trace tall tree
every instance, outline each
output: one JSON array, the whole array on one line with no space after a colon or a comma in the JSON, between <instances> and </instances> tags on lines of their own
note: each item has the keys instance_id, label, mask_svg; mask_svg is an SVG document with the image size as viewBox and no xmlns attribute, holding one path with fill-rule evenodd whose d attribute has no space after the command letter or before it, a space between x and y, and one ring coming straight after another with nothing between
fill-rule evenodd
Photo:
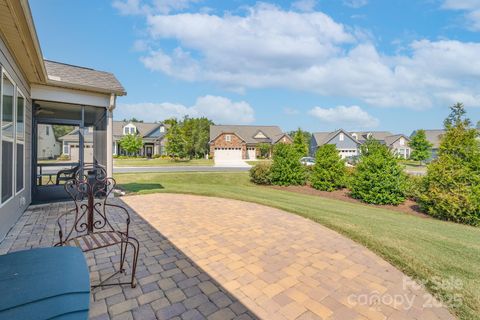
<instances>
[{"instance_id":1,"label":"tall tree","mask_svg":"<svg viewBox=\"0 0 480 320\"><path fill-rule=\"evenodd\" d=\"M462 104L455 104L451 109L451 113L444 122L446 131L441 140L438 159L428 166L427 174L423 181L421 193L418 200L421 208L429 214L435 217L447 220L480 226L480 146L478 139L479 131L470 127L471 123L466 114Z\"/></svg>"},{"instance_id":2,"label":"tall tree","mask_svg":"<svg viewBox=\"0 0 480 320\"><path fill-rule=\"evenodd\" d=\"M185 149L186 144L179 124L177 121L170 122L170 127L166 136L167 141L166 150L167 154L172 157L179 158L184 158L186 154Z\"/></svg>"},{"instance_id":3,"label":"tall tree","mask_svg":"<svg viewBox=\"0 0 480 320\"><path fill-rule=\"evenodd\" d=\"M122 149L126 151L129 155L137 154L141 149L143 145L143 141L141 137L135 134L129 134L124 136L123 136L119 142L120 145Z\"/></svg>"},{"instance_id":4,"label":"tall tree","mask_svg":"<svg viewBox=\"0 0 480 320\"><path fill-rule=\"evenodd\" d=\"M426 135L425 130L419 129L412 138L409 145L413 150L410 157L412 160L419 161L424 161L430 158L431 154L431 149L433 144L428 141Z\"/></svg>"},{"instance_id":5,"label":"tall tree","mask_svg":"<svg viewBox=\"0 0 480 320\"><path fill-rule=\"evenodd\" d=\"M308 143L306 139L305 138L304 132L299 128L298 128L293 137L293 146L295 150L300 157L303 157L308 155Z\"/></svg>"}]
</instances>

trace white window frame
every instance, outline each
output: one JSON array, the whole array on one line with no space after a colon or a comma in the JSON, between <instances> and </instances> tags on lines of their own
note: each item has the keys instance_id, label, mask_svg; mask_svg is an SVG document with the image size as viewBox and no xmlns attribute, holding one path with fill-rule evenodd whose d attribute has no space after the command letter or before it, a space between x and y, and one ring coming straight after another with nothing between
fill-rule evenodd
<instances>
[{"instance_id":1,"label":"white window frame","mask_svg":"<svg viewBox=\"0 0 480 320\"><path fill-rule=\"evenodd\" d=\"M160 132L163 133L165 132L165 127L164 126L160 126Z\"/></svg>"},{"instance_id":2,"label":"white window frame","mask_svg":"<svg viewBox=\"0 0 480 320\"><path fill-rule=\"evenodd\" d=\"M15 103L14 124L15 133L14 156L14 162L15 166L14 173L14 178L15 196L24 191L25 190L26 160L26 150L25 146L26 136L26 110L27 102L26 97L21 90L17 86ZM16 192L17 184L17 178L16 176L17 172L16 167L18 163L17 158L17 144L22 144L23 146L23 188ZM17 124L18 106L17 104L19 95L23 97L24 104L23 107L23 140L18 142L17 135Z\"/></svg>"},{"instance_id":3,"label":"white window frame","mask_svg":"<svg viewBox=\"0 0 480 320\"><path fill-rule=\"evenodd\" d=\"M344 135L345 137L344 133L341 132L339 135L339 141L344 141L345 138Z\"/></svg>"},{"instance_id":4,"label":"white window frame","mask_svg":"<svg viewBox=\"0 0 480 320\"><path fill-rule=\"evenodd\" d=\"M62 150L62 154L70 156L70 145L65 141L63 141ZM65 147L67 147L67 153L65 153Z\"/></svg>"},{"instance_id":5,"label":"white window frame","mask_svg":"<svg viewBox=\"0 0 480 320\"><path fill-rule=\"evenodd\" d=\"M231 138L232 138L230 134L226 134L228 135L225 135L225 141L227 142L231 142Z\"/></svg>"},{"instance_id":6,"label":"white window frame","mask_svg":"<svg viewBox=\"0 0 480 320\"><path fill-rule=\"evenodd\" d=\"M402 136L399 140L399 145L403 147L404 145L405 147L405 140Z\"/></svg>"},{"instance_id":7,"label":"white window frame","mask_svg":"<svg viewBox=\"0 0 480 320\"><path fill-rule=\"evenodd\" d=\"M4 68L0 66L0 113L0 126L3 121L3 76L5 75L9 80L12 84L14 88L13 95L13 106L12 110L13 114L13 120L15 120L16 102L17 90L17 86L14 80ZM13 136L12 142L13 144L13 155L12 153L13 168L14 172L12 172L12 196L3 202L1 198L2 192L2 185L0 182L0 208L1 208L12 200L15 196L15 180L16 176L15 153L15 138L16 136L15 123L14 121L12 134ZM3 148L3 131L0 127L0 173L1 175L2 170ZM5 140L7 141L11 139Z\"/></svg>"}]
</instances>

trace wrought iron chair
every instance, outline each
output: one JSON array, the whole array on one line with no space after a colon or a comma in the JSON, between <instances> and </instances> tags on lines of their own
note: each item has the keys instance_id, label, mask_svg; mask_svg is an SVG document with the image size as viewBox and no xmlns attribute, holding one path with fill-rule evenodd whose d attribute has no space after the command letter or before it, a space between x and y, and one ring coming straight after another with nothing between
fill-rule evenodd
<instances>
[{"instance_id":1,"label":"wrought iron chair","mask_svg":"<svg viewBox=\"0 0 480 320\"><path fill-rule=\"evenodd\" d=\"M59 228L59 242L54 246L73 246L81 248L83 252L87 252L120 244L120 254L119 269L98 284L92 286L92 288L101 286L130 284L133 289L136 285L135 276L139 252L139 241L129 235L130 215L124 207L109 203L109 197L116 184L113 178L107 177L105 169L98 165L89 165L79 169L72 178L65 183L65 189L74 201L75 207L60 216L57 221ZM105 284L116 275L125 272L124 266L128 247L133 248L133 255L131 281L127 282ZM125 216L124 228L114 227L109 220L109 209L117 210Z\"/></svg>"},{"instance_id":2,"label":"wrought iron chair","mask_svg":"<svg viewBox=\"0 0 480 320\"><path fill-rule=\"evenodd\" d=\"M57 172L56 177L56 185L59 185L61 181L67 181L75 178L76 173L79 169L79 165L69 169L64 169Z\"/></svg>"}]
</instances>

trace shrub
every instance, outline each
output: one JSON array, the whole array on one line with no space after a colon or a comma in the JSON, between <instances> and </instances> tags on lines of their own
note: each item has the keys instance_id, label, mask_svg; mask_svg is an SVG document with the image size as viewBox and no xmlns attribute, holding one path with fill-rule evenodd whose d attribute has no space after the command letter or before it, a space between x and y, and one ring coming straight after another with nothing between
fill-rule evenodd
<instances>
[{"instance_id":1,"label":"shrub","mask_svg":"<svg viewBox=\"0 0 480 320\"><path fill-rule=\"evenodd\" d=\"M408 175L407 177L405 194L407 198L417 201L419 198L422 192L423 178L422 176L414 175Z\"/></svg>"},{"instance_id":2,"label":"shrub","mask_svg":"<svg viewBox=\"0 0 480 320\"><path fill-rule=\"evenodd\" d=\"M259 163L251 168L249 172L252 183L253 182L257 184L265 185L269 185L271 183L270 178L270 174L271 164L269 163Z\"/></svg>"},{"instance_id":3,"label":"shrub","mask_svg":"<svg viewBox=\"0 0 480 320\"><path fill-rule=\"evenodd\" d=\"M65 161L70 160L70 156L65 154L60 155L57 159L57 160L61 161Z\"/></svg>"},{"instance_id":4,"label":"shrub","mask_svg":"<svg viewBox=\"0 0 480 320\"><path fill-rule=\"evenodd\" d=\"M291 144L278 143L274 148L270 177L271 183L275 185L281 185L285 186L292 185L304 185L306 182L306 174L304 166L300 162L298 154Z\"/></svg>"},{"instance_id":5,"label":"shrub","mask_svg":"<svg viewBox=\"0 0 480 320\"><path fill-rule=\"evenodd\" d=\"M421 208L428 214L436 218L478 226L480 222L480 144L477 138L479 133L474 129L470 128L470 121L464 117L465 112L461 103L452 107L452 112L445 122L446 132L442 138L437 160L428 165L427 174L424 179L421 194L418 201Z\"/></svg>"},{"instance_id":6,"label":"shrub","mask_svg":"<svg viewBox=\"0 0 480 320\"><path fill-rule=\"evenodd\" d=\"M152 158L156 159L161 158L161 155L157 154L156 154L152 156L154 157Z\"/></svg>"},{"instance_id":7,"label":"shrub","mask_svg":"<svg viewBox=\"0 0 480 320\"><path fill-rule=\"evenodd\" d=\"M317 150L316 157L316 162L310 177L310 181L313 188L324 191L333 191L345 187L346 181L346 171L345 164L342 160L335 145L328 144L322 146Z\"/></svg>"},{"instance_id":8,"label":"shrub","mask_svg":"<svg viewBox=\"0 0 480 320\"><path fill-rule=\"evenodd\" d=\"M362 147L362 153L351 182L351 196L367 203L376 204L390 204L397 205L401 203L405 200L406 184L406 175L394 156L387 147L374 140L368 140Z\"/></svg>"}]
</instances>

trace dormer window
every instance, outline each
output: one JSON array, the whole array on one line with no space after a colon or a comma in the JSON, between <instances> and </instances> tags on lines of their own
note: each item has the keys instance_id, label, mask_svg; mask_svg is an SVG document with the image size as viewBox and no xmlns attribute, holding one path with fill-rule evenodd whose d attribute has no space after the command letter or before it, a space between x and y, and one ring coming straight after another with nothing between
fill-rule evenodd
<instances>
[{"instance_id":1,"label":"dormer window","mask_svg":"<svg viewBox=\"0 0 480 320\"><path fill-rule=\"evenodd\" d=\"M225 141L227 142L231 142L231 135L225 135Z\"/></svg>"},{"instance_id":2,"label":"dormer window","mask_svg":"<svg viewBox=\"0 0 480 320\"><path fill-rule=\"evenodd\" d=\"M339 136L339 141L344 141L344 133L340 133Z\"/></svg>"},{"instance_id":3,"label":"dormer window","mask_svg":"<svg viewBox=\"0 0 480 320\"><path fill-rule=\"evenodd\" d=\"M123 130L124 135L135 134L136 134L137 130L136 132L136 128L133 124L129 124L124 127L124 132Z\"/></svg>"},{"instance_id":4,"label":"dormer window","mask_svg":"<svg viewBox=\"0 0 480 320\"><path fill-rule=\"evenodd\" d=\"M405 144L405 140L402 136L402 138L400 138L399 142L400 146L404 146Z\"/></svg>"},{"instance_id":5,"label":"dormer window","mask_svg":"<svg viewBox=\"0 0 480 320\"><path fill-rule=\"evenodd\" d=\"M367 134L367 138L370 139L371 139L373 135L371 132Z\"/></svg>"},{"instance_id":6,"label":"dormer window","mask_svg":"<svg viewBox=\"0 0 480 320\"><path fill-rule=\"evenodd\" d=\"M353 133L352 136L355 140L358 140L358 135L355 133Z\"/></svg>"},{"instance_id":7,"label":"dormer window","mask_svg":"<svg viewBox=\"0 0 480 320\"><path fill-rule=\"evenodd\" d=\"M165 128L166 127L162 126L161 125L160 130L161 133L165 132Z\"/></svg>"}]
</instances>

